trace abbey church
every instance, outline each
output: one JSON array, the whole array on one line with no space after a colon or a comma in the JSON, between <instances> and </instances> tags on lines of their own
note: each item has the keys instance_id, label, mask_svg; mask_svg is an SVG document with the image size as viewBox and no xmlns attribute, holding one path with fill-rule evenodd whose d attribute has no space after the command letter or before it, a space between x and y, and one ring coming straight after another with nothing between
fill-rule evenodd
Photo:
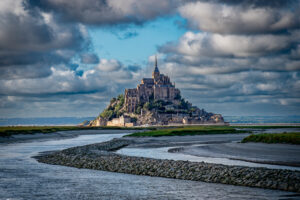
<instances>
[{"instance_id":1,"label":"abbey church","mask_svg":"<svg viewBox=\"0 0 300 200\"><path fill-rule=\"evenodd\" d=\"M142 104L150 101L151 100L160 100L169 102L173 102L176 98L180 96L180 90L175 88L175 84L172 84L169 77L164 75L165 74L160 74L157 64L157 59L155 56L155 65L154 70L152 73L152 78L143 78L141 82L142 83L137 86L137 88L131 89L126 89L125 92L125 103L127 112L134 112L136 109L138 104Z\"/></svg>"},{"instance_id":2,"label":"abbey church","mask_svg":"<svg viewBox=\"0 0 300 200\"><path fill-rule=\"evenodd\" d=\"M204 109L200 109L196 106L194 106L183 98L181 96L180 90L175 87L175 83L171 82L169 77L160 73L157 62L157 58L155 56L155 62L154 69L152 73L152 78L143 78L136 88L130 89L125 89L125 93L120 95L116 98L112 98L109 105L104 110L97 118L89 123L89 126L137 126L160 125L205 124L224 124L224 120L222 116L223 115L206 112Z\"/></svg>"}]
</instances>

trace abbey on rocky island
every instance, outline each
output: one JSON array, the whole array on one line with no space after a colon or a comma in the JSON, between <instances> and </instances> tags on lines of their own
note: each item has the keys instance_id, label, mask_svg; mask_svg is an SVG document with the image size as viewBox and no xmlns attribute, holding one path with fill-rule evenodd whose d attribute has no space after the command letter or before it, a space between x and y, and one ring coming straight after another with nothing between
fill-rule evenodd
<instances>
[{"instance_id":1,"label":"abbey on rocky island","mask_svg":"<svg viewBox=\"0 0 300 200\"><path fill-rule=\"evenodd\" d=\"M180 96L180 90L176 88L175 89L175 84L172 84L169 77L164 75L165 74L160 74L157 64L157 59L155 56L155 65L154 70L152 73L152 78L143 78L141 82L142 83L137 86L137 88L131 89L125 89L125 103L127 112L135 112L139 104L143 104L152 100L158 100L175 103L175 101L177 101Z\"/></svg>"},{"instance_id":2,"label":"abbey on rocky island","mask_svg":"<svg viewBox=\"0 0 300 200\"><path fill-rule=\"evenodd\" d=\"M112 98L109 105L107 107L97 118L89 123L89 126L128 126L163 125L196 124L224 124L224 118L219 114L208 113L208 112L193 105L181 97L180 90L175 87L175 83L171 82L169 77L160 73L157 64L157 59L155 56L155 65L152 74L152 78L143 78L136 88L130 89L125 89L125 95L121 94L116 98Z\"/></svg>"}]
</instances>

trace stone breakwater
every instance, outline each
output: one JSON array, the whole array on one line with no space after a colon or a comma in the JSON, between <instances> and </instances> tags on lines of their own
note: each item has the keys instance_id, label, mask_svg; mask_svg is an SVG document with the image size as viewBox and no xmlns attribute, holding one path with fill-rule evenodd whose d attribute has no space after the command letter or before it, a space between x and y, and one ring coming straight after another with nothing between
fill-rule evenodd
<instances>
[{"instance_id":1,"label":"stone breakwater","mask_svg":"<svg viewBox=\"0 0 300 200\"><path fill-rule=\"evenodd\" d=\"M257 187L261 188L282 190L294 192L300 192L300 171L295 171L278 169L256 168L237 166L229 166L218 164L212 164L201 162L178 161L163 159L157 159L120 155L113 152L113 151L134 143L134 140L122 139L114 139L110 141L96 144L75 147L44 155L36 156L36 159L40 162L57 165L71 166L72 167L107 171L131 174L153 176L179 179L236 185L243 186Z\"/></svg>"}]
</instances>

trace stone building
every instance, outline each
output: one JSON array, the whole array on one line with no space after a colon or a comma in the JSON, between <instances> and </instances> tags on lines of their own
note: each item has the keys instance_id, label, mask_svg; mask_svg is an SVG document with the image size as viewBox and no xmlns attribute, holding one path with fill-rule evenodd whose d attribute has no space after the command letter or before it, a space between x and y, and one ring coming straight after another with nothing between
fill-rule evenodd
<instances>
[{"instance_id":1,"label":"stone building","mask_svg":"<svg viewBox=\"0 0 300 200\"><path fill-rule=\"evenodd\" d=\"M160 74L157 64L157 59L155 56L155 64L154 69L152 73L152 78L143 78L141 82L137 87L138 88L130 89L126 89L125 92L125 101L126 111L129 112L134 112L139 104L142 104L146 102L149 102L150 99L156 100L160 100L173 102L176 98L176 97L180 95L180 90L176 88L174 84L172 84L169 77L163 74Z\"/></svg>"},{"instance_id":2,"label":"stone building","mask_svg":"<svg viewBox=\"0 0 300 200\"><path fill-rule=\"evenodd\" d=\"M122 114L122 116L118 118L114 118L110 121L108 121L106 125L108 126L112 126L131 127L135 125L133 124L135 123L131 122L131 118L126 116L123 116Z\"/></svg>"},{"instance_id":3,"label":"stone building","mask_svg":"<svg viewBox=\"0 0 300 200\"><path fill-rule=\"evenodd\" d=\"M183 98L181 98L180 92L170 80L168 76L160 73L157 64L157 59L155 56L155 63L151 78L143 78L136 88L129 89L125 89L125 94L112 99L106 109L94 120L89 123L90 126L119 126L124 127L150 125L175 125L208 124L225 124L222 115L207 112L203 109L200 109L196 106L194 106Z\"/></svg>"}]
</instances>

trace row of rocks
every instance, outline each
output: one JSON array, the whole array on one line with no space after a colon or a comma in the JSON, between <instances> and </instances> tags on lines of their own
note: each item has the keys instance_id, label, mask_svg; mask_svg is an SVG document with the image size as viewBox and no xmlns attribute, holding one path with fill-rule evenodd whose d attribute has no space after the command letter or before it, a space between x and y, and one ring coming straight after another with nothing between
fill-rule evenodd
<instances>
[{"instance_id":1,"label":"row of rocks","mask_svg":"<svg viewBox=\"0 0 300 200\"><path fill-rule=\"evenodd\" d=\"M154 176L179 179L217 183L264 188L271 189L276 189L295 192L300 192L300 171L295 171L278 169L256 168L237 166L229 166L218 164L212 164L201 162L178 161L163 159L157 159L120 155L113 152L113 151L131 144L133 141L126 139L115 139L107 142L71 148L57 152L45 155L37 156L36 159L40 162L51 164L69 166L79 168L84 168L114 172L142 175Z\"/></svg>"}]
</instances>

